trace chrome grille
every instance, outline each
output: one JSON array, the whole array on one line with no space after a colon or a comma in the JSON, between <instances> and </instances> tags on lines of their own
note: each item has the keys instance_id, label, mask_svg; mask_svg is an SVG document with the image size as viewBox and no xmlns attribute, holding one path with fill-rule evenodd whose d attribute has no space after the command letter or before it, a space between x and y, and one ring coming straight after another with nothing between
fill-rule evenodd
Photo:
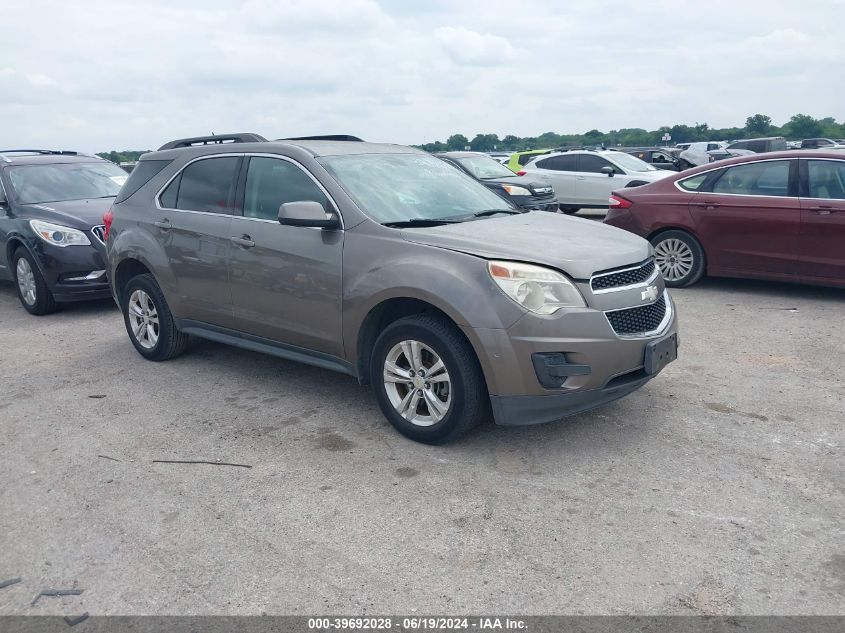
<instances>
[{"instance_id":1,"label":"chrome grille","mask_svg":"<svg viewBox=\"0 0 845 633\"><path fill-rule=\"evenodd\" d=\"M93 227L92 227L91 231L98 240L103 244L105 244L105 225L98 225Z\"/></svg>"},{"instance_id":2,"label":"chrome grille","mask_svg":"<svg viewBox=\"0 0 845 633\"><path fill-rule=\"evenodd\" d=\"M593 291L610 289L632 285L645 282L655 273L655 264L653 259L651 259L636 267L623 270L595 275L591 280L591 288Z\"/></svg>"},{"instance_id":3,"label":"chrome grille","mask_svg":"<svg viewBox=\"0 0 845 633\"><path fill-rule=\"evenodd\" d=\"M667 308L665 294L653 303L637 307L606 312L605 314L616 334L621 335L631 335L644 334L656 331L662 323L666 315Z\"/></svg>"}]
</instances>

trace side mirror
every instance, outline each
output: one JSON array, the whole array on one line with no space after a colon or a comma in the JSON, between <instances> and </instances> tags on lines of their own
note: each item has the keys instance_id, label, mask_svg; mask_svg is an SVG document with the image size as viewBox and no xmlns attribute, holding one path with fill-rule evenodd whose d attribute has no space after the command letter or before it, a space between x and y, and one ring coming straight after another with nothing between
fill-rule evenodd
<instances>
[{"instance_id":1,"label":"side mirror","mask_svg":"<svg viewBox=\"0 0 845 633\"><path fill-rule=\"evenodd\" d=\"M283 225L305 227L315 227L327 229L334 229L340 227L339 217L334 213L327 213L322 204L314 201L297 201L282 204L279 209L278 216L279 223Z\"/></svg>"},{"instance_id":2,"label":"side mirror","mask_svg":"<svg viewBox=\"0 0 845 633\"><path fill-rule=\"evenodd\" d=\"M613 177L615 173L615 171L613 167L608 165L601 167L601 173L607 174L608 177Z\"/></svg>"}]
</instances>

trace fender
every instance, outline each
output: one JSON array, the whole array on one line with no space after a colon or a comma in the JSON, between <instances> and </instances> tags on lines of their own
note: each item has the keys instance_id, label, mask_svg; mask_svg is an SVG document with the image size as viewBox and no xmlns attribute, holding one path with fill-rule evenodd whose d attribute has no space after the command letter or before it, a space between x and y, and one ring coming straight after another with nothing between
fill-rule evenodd
<instances>
[{"instance_id":1,"label":"fender","mask_svg":"<svg viewBox=\"0 0 845 633\"><path fill-rule=\"evenodd\" d=\"M121 263L129 259L135 259L150 270L160 287L174 315L178 316L179 299L176 282L163 247L146 231L134 226L117 231L107 244L107 260L109 268L109 277L114 296L117 296L116 279L116 270ZM113 225L112 231L116 230Z\"/></svg>"}]
</instances>

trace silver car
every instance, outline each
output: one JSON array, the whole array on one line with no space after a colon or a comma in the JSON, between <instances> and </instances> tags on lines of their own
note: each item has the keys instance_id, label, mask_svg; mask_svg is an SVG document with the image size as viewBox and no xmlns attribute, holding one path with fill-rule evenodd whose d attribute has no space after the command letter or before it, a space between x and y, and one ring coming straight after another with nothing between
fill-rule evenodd
<instances>
[{"instance_id":1,"label":"silver car","mask_svg":"<svg viewBox=\"0 0 845 633\"><path fill-rule=\"evenodd\" d=\"M470 177L432 156L408 147L347 140L292 140L268 142L255 135L186 139L142 157L105 219L108 269L114 296L122 310L130 341L144 358L160 362L182 353L193 335L346 373L371 386L382 411L399 432L419 442L444 443L490 417L500 424L518 425L548 422L617 399L644 385L677 356L676 313L647 241L630 233L591 221L541 212L523 212Z\"/></svg>"}]
</instances>

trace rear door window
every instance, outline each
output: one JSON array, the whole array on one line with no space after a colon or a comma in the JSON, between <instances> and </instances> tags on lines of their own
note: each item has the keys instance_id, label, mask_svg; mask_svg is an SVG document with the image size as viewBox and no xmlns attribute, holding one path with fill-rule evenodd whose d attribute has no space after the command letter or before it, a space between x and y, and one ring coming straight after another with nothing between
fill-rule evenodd
<instances>
[{"instance_id":1,"label":"rear door window","mask_svg":"<svg viewBox=\"0 0 845 633\"><path fill-rule=\"evenodd\" d=\"M558 171L571 171L573 172L577 170L577 156L573 155L562 155L558 156L554 156L544 159L539 160L535 163L538 168Z\"/></svg>"},{"instance_id":2,"label":"rear door window","mask_svg":"<svg viewBox=\"0 0 845 633\"><path fill-rule=\"evenodd\" d=\"M845 161L809 160L807 166L809 193L809 198L845 200Z\"/></svg>"},{"instance_id":3,"label":"rear door window","mask_svg":"<svg viewBox=\"0 0 845 633\"><path fill-rule=\"evenodd\" d=\"M233 156L210 158L198 160L190 164L183 170L179 179L175 208L183 210L199 211L213 213L230 213L232 197L237 169L240 158ZM166 195L171 195L169 186L162 196L162 204Z\"/></svg>"},{"instance_id":4,"label":"rear door window","mask_svg":"<svg viewBox=\"0 0 845 633\"><path fill-rule=\"evenodd\" d=\"M789 195L789 179L790 161L768 161L742 164L725 169L712 188L712 193L757 196L770 196L785 197Z\"/></svg>"}]
</instances>

